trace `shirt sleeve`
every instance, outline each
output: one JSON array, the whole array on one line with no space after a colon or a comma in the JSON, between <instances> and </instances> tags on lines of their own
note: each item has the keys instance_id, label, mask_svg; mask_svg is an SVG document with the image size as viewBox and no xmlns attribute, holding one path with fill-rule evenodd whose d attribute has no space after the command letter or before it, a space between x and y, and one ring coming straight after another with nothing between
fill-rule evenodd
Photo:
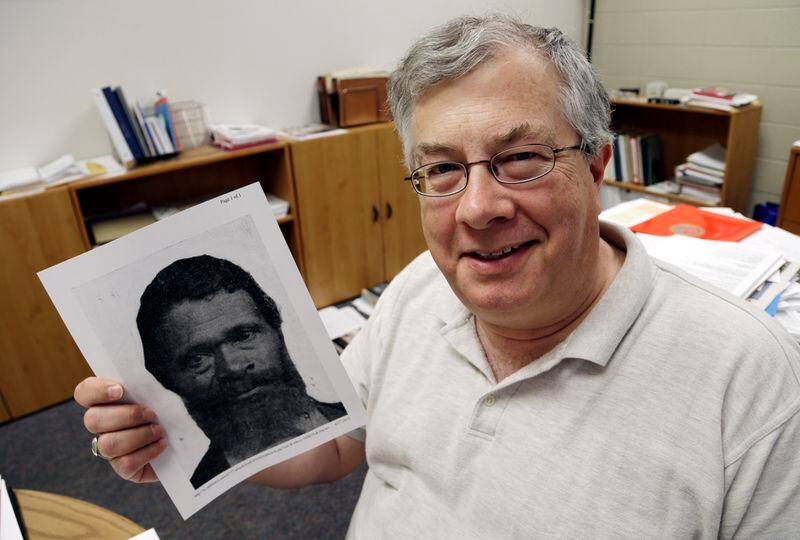
<instances>
[{"instance_id":1,"label":"shirt sleeve","mask_svg":"<svg viewBox=\"0 0 800 540\"><path fill-rule=\"evenodd\" d=\"M396 323L393 319L398 317L395 308L410 277L414 275L415 269L423 255L411 263L394 278L380 297L371 316L362 328L343 352L340 358L349 377L367 413L367 426L351 431L347 435L356 440L366 443L366 431L369 424L371 401L377 397L371 394L372 382L379 365L386 360L385 335Z\"/></svg>"},{"instance_id":2,"label":"shirt sleeve","mask_svg":"<svg viewBox=\"0 0 800 540\"><path fill-rule=\"evenodd\" d=\"M749 448L740 458L725 468L725 483L726 489L719 538L796 538L800 527L800 411L800 403L796 402L786 411L787 419L776 428L769 432Z\"/></svg>"}]
</instances>

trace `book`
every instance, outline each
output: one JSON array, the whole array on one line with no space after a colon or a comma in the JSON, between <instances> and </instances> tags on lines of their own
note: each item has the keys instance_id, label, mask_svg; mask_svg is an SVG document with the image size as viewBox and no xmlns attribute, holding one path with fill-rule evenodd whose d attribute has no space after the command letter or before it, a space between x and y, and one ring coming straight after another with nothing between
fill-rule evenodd
<instances>
[{"instance_id":1,"label":"book","mask_svg":"<svg viewBox=\"0 0 800 540\"><path fill-rule=\"evenodd\" d=\"M664 168L661 143L660 137L656 134L651 133L642 136L641 143L645 185L649 186L664 180Z\"/></svg>"},{"instance_id":2,"label":"book","mask_svg":"<svg viewBox=\"0 0 800 540\"><path fill-rule=\"evenodd\" d=\"M119 100L110 87L103 87L102 90L104 96L121 131L127 145L135 160L139 160L143 159L144 155L133 132L133 128L130 125Z\"/></svg>"},{"instance_id":3,"label":"book","mask_svg":"<svg viewBox=\"0 0 800 540\"><path fill-rule=\"evenodd\" d=\"M145 124L145 117L140 104L137 100L133 109L135 119L140 126L148 153L151 157L158 155L150 133L149 133Z\"/></svg>"},{"instance_id":4,"label":"book","mask_svg":"<svg viewBox=\"0 0 800 540\"><path fill-rule=\"evenodd\" d=\"M613 149L606 166L604 173L604 179L616 180L614 154Z\"/></svg>"},{"instance_id":5,"label":"book","mask_svg":"<svg viewBox=\"0 0 800 540\"><path fill-rule=\"evenodd\" d=\"M94 88L91 91L96 106L107 131L111 139L114 150L120 162L126 166L134 161L132 153L126 142L121 130L115 119L101 88Z\"/></svg>"},{"instance_id":6,"label":"book","mask_svg":"<svg viewBox=\"0 0 800 540\"><path fill-rule=\"evenodd\" d=\"M162 92L157 92L157 98L154 104L154 109L157 115L163 119L165 131L170 140L169 140L174 152L180 151L182 148L176 132L174 128L174 122L166 95Z\"/></svg>"},{"instance_id":7,"label":"book","mask_svg":"<svg viewBox=\"0 0 800 540\"><path fill-rule=\"evenodd\" d=\"M149 136L152 140L157 155L163 155L167 153L159 135L159 127L155 117L145 117L145 126Z\"/></svg>"},{"instance_id":8,"label":"book","mask_svg":"<svg viewBox=\"0 0 800 540\"><path fill-rule=\"evenodd\" d=\"M623 178L622 174L621 161L619 134L614 137L612 148L613 152L614 166L614 179L621 182Z\"/></svg>"},{"instance_id":9,"label":"book","mask_svg":"<svg viewBox=\"0 0 800 540\"><path fill-rule=\"evenodd\" d=\"M139 147L142 153L143 158L152 156L148 153L148 149L142 133L135 116L128 104L121 86L116 86L113 90L114 93L121 106L123 112L128 122L131 126Z\"/></svg>"},{"instance_id":10,"label":"book","mask_svg":"<svg viewBox=\"0 0 800 540\"><path fill-rule=\"evenodd\" d=\"M629 137L624 134L618 134L621 172L620 180L627 182L631 182L632 180Z\"/></svg>"},{"instance_id":11,"label":"book","mask_svg":"<svg viewBox=\"0 0 800 540\"><path fill-rule=\"evenodd\" d=\"M629 144L632 176L631 181L635 184L642 184L641 169L641 159L639 149L640 149L637 135L629 135Z\"/></svg>"},{"instance_id":12,"label":"book","mask_svg":"<svg viewBox=\"0 0 800 540\"><path fill-rule=\"evenodd\" d=\"M736 242L746 237L761 228L762 224L758 222L732 217L704 211L689 205L679 204L672 209L630 228L634 231L659 236L670 236L676 234L698 238Z\"/></svg>"}]
</instances>

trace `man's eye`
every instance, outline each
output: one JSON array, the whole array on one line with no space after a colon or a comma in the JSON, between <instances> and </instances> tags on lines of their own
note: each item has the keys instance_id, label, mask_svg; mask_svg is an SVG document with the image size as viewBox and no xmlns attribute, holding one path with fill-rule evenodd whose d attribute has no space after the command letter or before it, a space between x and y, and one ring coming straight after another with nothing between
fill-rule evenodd
<instances>
[{"instance_id":1,"label":"man's eye","mask_svg":"<svg viewBox=\"0 0 800 540\"><path fill-rule=\"evenodd\" d=\"M185 368L196 374L203 373L212 367L214 363L214 355L210 353L194 353L187 356L184 361Z\"/></svg>"},{"instance_id":2,"label":"man's eye","mask_svg":"<svg viewBox=\"0 0 800 540\"><path fill-rule=\"evenodd\" d=\"M509 155L504 158L505 161L516 161L535 160L539 160L543 158L543 156L537 152L527 151L521 152L516 152Z\"/></svg>"},{"instance_id":3,"label":"man's eye","mask_svg":"<svg viewBox=\"0 0 800 540\"><path fill-rule=\"evenodd\" d=\"M241 343L245 343L253 339L257 334L257 330L253 329L240 329L235 333L234 338L235 341Z\"/></svg>"},{"instance_id":4,"label":"man's eye","mask_svg":"<svg viewBox=\"0 0 800 540\"><path fill-rule=\"evenodd\" d=\"M443 175L457 171L460 167L454 163L441 163L433 165L428 168L428 175L431 176Z\"/></svg>"}]
</instances>

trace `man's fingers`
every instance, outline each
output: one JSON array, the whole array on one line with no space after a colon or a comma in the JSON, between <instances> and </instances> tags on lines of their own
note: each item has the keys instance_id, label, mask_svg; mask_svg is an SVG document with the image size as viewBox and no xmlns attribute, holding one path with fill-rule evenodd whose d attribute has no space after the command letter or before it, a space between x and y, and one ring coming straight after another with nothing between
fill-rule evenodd
<instances>
[{"instance_id":1,"label":"man's fingers","mask_svg":"<svg viewBox=\"0 0 800 540\"><path fill-rule=\"evenodd\" d=\"M130 454L115 458L110 461L113 468L118 475L127 480L134 482L149 482L156 481L157 478L149 463L165 449L167 445L166 439L162 438Z\"/></svg>"},{"instance_id":2,"label":"man's fingers","mask_svg":"<svg viewBox=\"0 0 800 540\"><path fill-rule=\"evenodd\" d=\"M88 431L96 434L108 432L124 430L152 422L155 417L154 412L149 408L142 405L134 404L123 404L119 405L113 405L95 406L88 408L84 415L84 424Z\"/></svg>"},{"instance_id":3,"label":"man's fingers","mask_svg":"<svg viewBox=\"0 0 800 540\"><path fill-rule=\"evenodd\" d=\"M88 377L76 386L74 393L74 397L75 401L87 408L95 405L109 403L119 400L125 392L120 384L110 380L93 377Z\"/></svg>"},{"instance_id":4,"label":"man's fingers","mask_svg":"<svg viewBox=\"0 0 800 540\"><path fill-rule=\"evenodd\" d=\"M148 424L132 429L128 429L121 431L104 433L98 437L97 446L99 452L102 456L112 459L133 453L164 437L164 431L162 427L156 424Z\"/></svg>"}]
</instances>

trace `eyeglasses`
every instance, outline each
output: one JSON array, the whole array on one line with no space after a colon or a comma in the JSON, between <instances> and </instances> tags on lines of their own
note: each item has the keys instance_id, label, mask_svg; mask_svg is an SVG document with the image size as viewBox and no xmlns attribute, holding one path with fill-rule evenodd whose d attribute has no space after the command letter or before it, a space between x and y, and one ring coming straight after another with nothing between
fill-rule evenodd
<instances>
[{"instance_id":1,"label":"eyeglasses","mask_svg":"<svg viewBox=\"0 0 800 540\"><path fill-rule=\"evenodd\" d=\"M582 143L573 146L558 148L543 144L530 144L513 147L500 152L489 159L466 163L454 161L443 161L422 165L403 180L410 181L414 189L418 194L429 197L443 197L456 194L464 190L467 186L470 167L479 164L488 164L489 169L497 181L503 184L521 184L541 178L553 170L555 166L556 155L564 151L581 149Z\"/></svg>"}]
</instances>

